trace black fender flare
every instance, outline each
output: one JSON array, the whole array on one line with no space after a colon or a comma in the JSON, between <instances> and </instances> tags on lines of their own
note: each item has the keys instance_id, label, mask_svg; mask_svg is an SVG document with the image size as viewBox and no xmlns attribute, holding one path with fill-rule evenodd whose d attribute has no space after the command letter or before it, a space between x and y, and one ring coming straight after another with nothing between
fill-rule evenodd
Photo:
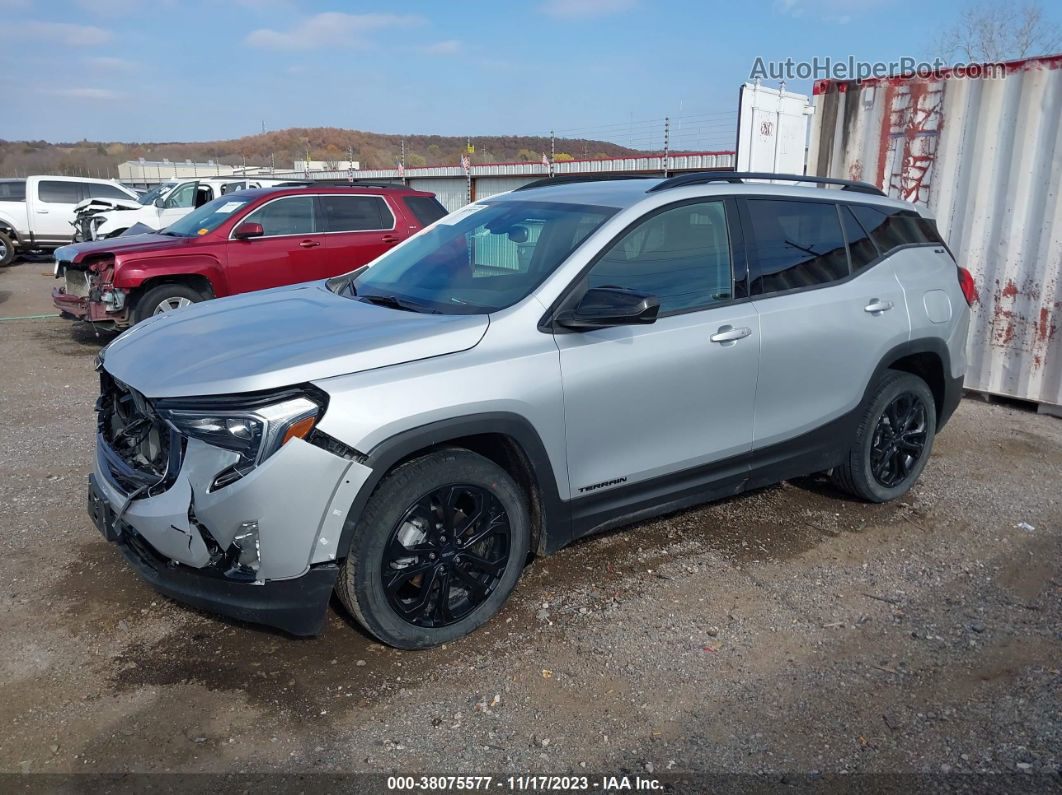
<instances>
[{"instance_id":1,"label":"black fender flare","mask_svg":"<svg viewBox=\"0 0 1062 795\"><path fill-rule=\"evenodd\" d=\"M571 540L570 512L560 497L554 470L540 436L530 421L518 414L507 412L489 412L462 416L438 421L403 431L379 443L366 453L361 463L371 469L371 474L356 494L343 525L337 551L338 558L345 558L349 553L354 529L370 497L383 477L398 463L422 451L427 451L464 437L486 434L503 435L515 443L526 458L540 499L541 527L537 547L538 553L547 554L564 546Z\"/></svg>"},{"instance_id":2,"label":"black fender flare","mask_svg":"<svg viewBox=\"0 0 1062 795\"><path fill-rule=\"evenodd\" d=\"M943 393L941 403L937 408L937 432L943 428L956 409L962 396L964 376L955 377L951 375L951 356L945 340L935 337L927 337L902 343L889 350L882 358L867 385L862 405L868 400L873 399L873 395L868 394L870 389L884 371L891 368L894 363L910 355L929 353L936 355L940 360L942 365Z\"/></svg>"}]
</instances>

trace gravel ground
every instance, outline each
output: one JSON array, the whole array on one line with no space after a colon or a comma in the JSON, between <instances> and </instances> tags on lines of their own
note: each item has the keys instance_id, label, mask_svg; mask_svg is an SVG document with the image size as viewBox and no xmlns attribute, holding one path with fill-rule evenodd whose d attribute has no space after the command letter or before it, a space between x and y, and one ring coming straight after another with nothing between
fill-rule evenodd
<instances>
[{"instance_id":1,"label":"gravel ground","mask_svg":"<svg viewBox=\"0 0 1062 795\"><path fill-rule=\"evenodd\" d=\"M530 566L506 610L481 631L446 648L402 653L374 643L334 604L323 636L303 641L196 612L159 596L142 584L92 528L85 513L85 481L92 455L93 356L101 344L90 332L54 318L0 322L0 771L13 772L143 771L603 772L718 772L786 774L1002 772L1057 787L1062 756L1062 553L1062 421L1013 407L965 400L939 441L921 482L903 501L874 507L844 498L821 479L802 479L588 540ZM49 264L25 262L0 271L0 317L48 311Z\"/></svg>"}]
</instances>

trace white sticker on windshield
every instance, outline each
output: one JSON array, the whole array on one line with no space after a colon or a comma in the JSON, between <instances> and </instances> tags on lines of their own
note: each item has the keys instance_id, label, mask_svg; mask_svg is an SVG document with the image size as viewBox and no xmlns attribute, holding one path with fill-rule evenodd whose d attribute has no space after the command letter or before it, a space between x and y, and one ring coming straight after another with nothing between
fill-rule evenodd
<instances>
[{"instance_id":1,"label":"white sticker on windshield","mask_svg":"<svg viewBox=\"0 0 1062 795\"><path fill-rule=\"evenodd\" d=\"M486 205L470 204L447 215L435 222L440 225L454 225L470 215L481 210L486 209Z\"/></svg>"},{"instance_id":2,"label":"white sticker on windshield","mask_svg":"<svg viewBox=\"0 0 1062 795\"><path fill-rule=\"evenodd\" d=\"M228 214L233 212L244 204L243 202L227 202L220 207L215 211L218 213L223 213Z\"/></svg>"}]
</instances>

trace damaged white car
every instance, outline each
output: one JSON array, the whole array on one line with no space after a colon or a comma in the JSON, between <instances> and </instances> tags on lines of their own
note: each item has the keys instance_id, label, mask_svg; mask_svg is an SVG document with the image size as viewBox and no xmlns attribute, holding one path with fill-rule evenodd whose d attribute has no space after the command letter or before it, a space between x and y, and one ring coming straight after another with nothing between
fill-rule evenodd
<instances>
[{"instance_id":1,"label":"damaged white car","mask_svg":"<svg viewBox=\"0 0 1062 795\"><path fill-rule=\"evenodd\" d=\"M191 179L174 179L163 182L138 198L122 199L107 199L91 198L80 203L76 209L74 243L115 237L123 234L156 231L172 224L196 208L222 195L250 188L280 186L296 184L286 180L226 176Z\"/></svg>"}]
</instances>

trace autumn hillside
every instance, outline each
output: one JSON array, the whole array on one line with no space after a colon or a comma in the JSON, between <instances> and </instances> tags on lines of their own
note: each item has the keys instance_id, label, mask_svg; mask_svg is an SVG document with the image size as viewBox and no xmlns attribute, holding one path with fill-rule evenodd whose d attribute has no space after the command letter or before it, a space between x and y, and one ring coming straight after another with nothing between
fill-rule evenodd
<instances>
[{"instance_id":1,"label":"autumn hillside","mask_svg":"<svg viewBox=\"0 0 1062 795\"><path fill-rule=\"evenodd\" d=\"M50 143L42 141L0 141L0 176L25 175L29 173L74 173L115 175L117 163L136 158L204 161L212 160L233 164L243 163L269 165L272 154L277 168L291 168L294 160L305 159L307 152L313 160L347 160L350 147L364 168L390 167L397 164L404 138L406 150L405 165L456 165L467 144L464 137L426 135L394 135L326 127L322 128L290 128L232 140L203 142L135 143L105 142ZM475 149L473 162L537 160L550 148L549 137L507 136L484 136L471 139ZM556 139L557 159L615 156L632 153L630 149L608 142L580 139Z\"/></svg>"}]
</instances>

